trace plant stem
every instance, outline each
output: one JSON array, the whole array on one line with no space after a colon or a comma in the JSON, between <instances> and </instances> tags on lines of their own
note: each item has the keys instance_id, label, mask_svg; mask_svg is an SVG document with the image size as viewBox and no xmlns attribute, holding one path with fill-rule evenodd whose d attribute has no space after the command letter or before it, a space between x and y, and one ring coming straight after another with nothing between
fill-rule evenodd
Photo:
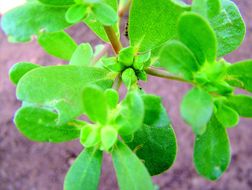
<instances>
[{"instance_id":1,"label":"plant stem","mask_svg":"<svg viewBox=\"0 0 252 190\"><path fill-rule=\"evenodd\" d=\"M118 74L115 80L112 88L118 91L119 90L122 83L121 76L122 75Z\"/></svg>"},{"instance_id":2,"label":"plant stem","mask_svg":"<svg viewBox=\"0 0 252 190\"><path fill-rule=\"evenodd\" d=\"M98 54L93 58L92 63L94 64L100 60L108 51L110 47L110 45L109 44L105 44L103 49L98 53L100 54Z\"/></svg>"},{"instance_id":3,"label":"plant stem","mask_svg":"<svg viewBox=\"0 0 252 190\"><path fill-rule=\"evenodd\" d=\"M151 67L146 69L145 68L146 73L150 75L158 77L163 78L170 80L175 80L191 84L193 84L193 83L182 78L172 75L169 73L165 71Z\"/></svg>"},{"instance_id":4,"label":"plant stem","mask_svg":"<svg viewBox=\"0 0 252 190\"><path fill-rule=\"evenodd\" d=\"M104 26L105 31L109 39L115 53L118 54L122 46L120 41L115 32L112 26Z\"/></svg>"},{"instance_id":5,"label":"plant stem","mask_svg":"<svg viewBox=\"0 0 252 190\"><path fill-rule=\"evenodd\" d=\"M121 19L126 13L129 9L132 2L132 0L127 0L127 1L124 5L119 8L118 15Z\"/></svg>"}]
</instances>

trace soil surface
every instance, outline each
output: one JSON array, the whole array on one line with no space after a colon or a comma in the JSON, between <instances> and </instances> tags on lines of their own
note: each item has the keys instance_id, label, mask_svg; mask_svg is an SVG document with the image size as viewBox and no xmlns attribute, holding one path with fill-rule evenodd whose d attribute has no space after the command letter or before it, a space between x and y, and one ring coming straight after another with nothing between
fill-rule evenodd
<instances>
[{"instance_id":1,"label":"soil surface","mask_svg":"<svg viewBox=\"0 0 252 190\"><path fill-rule=\"evenodd\" d=\"M0 190L62 190L64 177L69 167L82 148L78 141L61 144L42 144L30 142L19 133L15 127L12 120L16 109L21 105L15 98L15 86L11 84L8 78L8 69L15 63L21 61L29 61L45 65L63 63L59 60L46 55L36 42L32 42L27 44L12 44L8 43L5 35L0 30ZM194 137L190 128L186 126L179 116L179 104L183 95L189 87L189 86L176 82L159 79L150 78L149 83L142 85L145 90L150 93L155 93L163 97L163 101L172 119L175 131L177 135L179 148L176 162L170 170L161 175L154 177L154 181L159 185L161 190L248 190L252 190L252 124L252 120L246 119L242 119L238 127L229 130L229 133L232 146L232 161L228 170L220 180L216 182L210 182L205 180L196 173L192 163L193 141ZM232 62L248 58L252 58L252 1L237 1L237 3L247 24L247 36L243 45L231 55L227 56L227 59ZM101 180L99 190L114 190L118 189L110 157L106 155L104 161ZM93 44L99 43L94 35L82 24L69 30L69 31L79 43L83 40L89 41Z\"/></svg>"}]
</instances>

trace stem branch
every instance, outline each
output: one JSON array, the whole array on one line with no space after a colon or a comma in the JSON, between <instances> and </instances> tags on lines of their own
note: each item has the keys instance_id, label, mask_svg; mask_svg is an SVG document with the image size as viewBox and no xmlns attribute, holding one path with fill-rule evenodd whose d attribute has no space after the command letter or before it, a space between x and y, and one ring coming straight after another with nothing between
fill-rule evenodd
<instances>
[{"instance_id":1,"label":"stem branch","mask_svg":"<svg viewBox=\"0 0 252 190\"><path fill-rule=\"evenodd\" d=\"M172 75L169 73L165 71L151 67L146 69L145 68L146 73L150 75L158 77L163 78L170 80L175 80L191 84L193 84L193 83L182 78Z\"/></svg>"},{"instance_id":2,"label":"stem branch","mask_svg":"<svg viewBox=\"0 0 252 190\"><path fill-rule=\"evenodd\" d=\"M120 41L115 32L112 26L104 26L105 31L109 39L115 53L118 54L122 46Z\"/></svg>"},{"instance_id":3,"label":"stem branch","mask_svg":"<svg viewBox=\"0 0 252 190\"><path fill-rule=\"evenodd\" d=\"M94 64L100 60L108 51L110 47L110 45L109 44L105 44L103 49L93 58L92 63Z\"/></svg>"},{"instance_id":4,"label":"stem branch","mask_svg":"<svg viewBox=\"0 0 252 190\"><path fill-rule=\"evenodd\" d=\"M119 90L122 83L121 76L122 75L118 74L115 80L112 88L118 91Z\"/></svg>"},{"instance_id":5,"label":"stem branch","mask_svg":"<svg viewBox=\"0 0 252 190\"><path fill-rule=\"evenodd\" d=\"M121 18L124 16L129 9L132 2L132 0L128 0L127 2L120 7L118 12L118 16Z\"/></svg>"}]
</instances>

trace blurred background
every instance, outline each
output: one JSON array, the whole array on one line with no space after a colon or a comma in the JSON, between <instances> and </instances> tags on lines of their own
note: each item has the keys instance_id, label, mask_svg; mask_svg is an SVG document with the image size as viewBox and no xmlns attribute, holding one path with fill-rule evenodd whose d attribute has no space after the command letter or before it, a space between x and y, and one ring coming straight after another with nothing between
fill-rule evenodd
<instances>
[{"instance_id":1,"label":"blurred background","mask_svg":"<svg viewBox=\"0 0 252 190\"><path fill-rule=\"evenodd\" d=\"M0 28L0 190L62 190L64 177L67 171L74 159L83 148L77 141L61 144L42 144L31 142L21 135L16 129L12 121L15 111L20 105L15 96L15 86L11 84L8 78L8 71L13 64L20 61L28 61L44 65L58 64L63 62L45 54L35 41L25 44L9 44L2 30ZM177 137L179 149L176 162L170 170L161 175L154 177L154 182L158 184L162 190L252 190L252 120L246 119L242 119L238 127L227 131L229 132L232 148L232 161L228 170L219 181L213 182L206 181L195 172L192 161L193 145L194 137L190 128L184 124L179 115L179 105L184 94L189 87L182 83L160 79L150 77L148 84L142 84L142 87L149 93L155 93L163 97L163 101L172 120ZM252 58L252 0L242 1L236 0L247 25L247 33L246 38L242 46L231 55L227 56L226 59L231 62L235 62L244 59ZM108 155L105 155L100 186L99 190L114 190L118 189L111 161ZM90 31L84 24L81 24L68 30L68 31L78 43L85 41L94 45L101 42ZM3 2L13 2L9 0L0 0L1 13L3 9Z\"/></svg>"}]
</instances>

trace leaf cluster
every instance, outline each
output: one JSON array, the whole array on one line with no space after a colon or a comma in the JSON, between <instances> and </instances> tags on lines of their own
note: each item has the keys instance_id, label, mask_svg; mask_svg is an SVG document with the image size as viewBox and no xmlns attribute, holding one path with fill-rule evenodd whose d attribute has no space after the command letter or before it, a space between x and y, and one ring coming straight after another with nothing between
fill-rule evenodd
<instances>
[{"instance_id":1,"label":"leaf cluster","mask_svg":"<svg viewBox=\"0 0 252 190\"><path fill-rule=\"evenodd\" d=\"M196 170L200 175L210 180L218 180L228 167L231 159L231 149L227 129L238 125L240 117L252 117L252 97L246 94L236 94L237 88L252 92L252 60L247 60L232 64L222 57L238 48L244 39L245 25L236 5L231 0L194 0L190 6L179 0L119 0L78 0L32 0L12 10L2 17L1 26L11 42L26 42L35 38L44 51L53 56L67 61L69 64L53 66L42 66L28 62L17 62L10 70L10 79L17 87L16 96L23 104L16 113L14 120L17 128L24 136L33 141L39 142L60 143L78 139L85 149L78 156L65 177L64 190L79 190L83 189L94 190L98 188L104 152L111 155L118 180L119 187L123 190L150 190L155 189L150 177L159 174L170 168L175 161L177 150L176 136L169 117L160 97L147 93L141 89L139 81L147 82L149 75L182 81L191 85L191 89L184 95L180 108L182 117L195 133L195 139L193 159ZM85 23L105 44L99 44L94 48L87 42L78 44L65 30L78 23ZM119 29L121 18L129 8L128 29L129 44L121 45ZM128 91L125 96L120 98L118 91L122 83ZM111 56L107 52L110 44L116 54ZM83 121L82 116L88 118Z\"/></svg>"}]
</instances>

